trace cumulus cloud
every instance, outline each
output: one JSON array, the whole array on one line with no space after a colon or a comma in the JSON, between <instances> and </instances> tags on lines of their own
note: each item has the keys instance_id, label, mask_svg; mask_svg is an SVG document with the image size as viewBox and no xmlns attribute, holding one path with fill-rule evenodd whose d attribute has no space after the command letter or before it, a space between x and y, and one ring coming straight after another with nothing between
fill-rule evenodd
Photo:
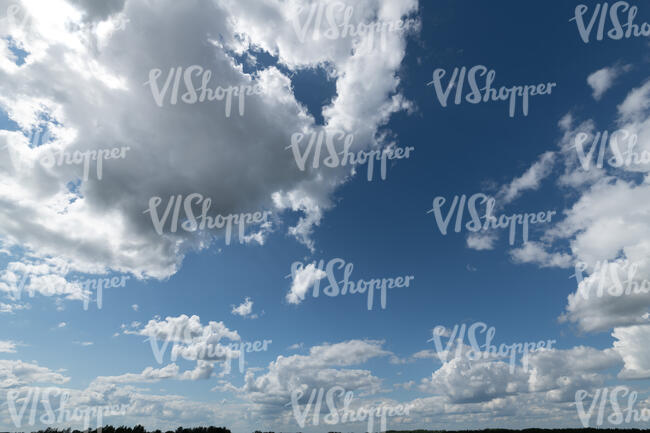
<instances>
[{"instance_id":1,"label":"cumulus cloud","mask_svg":"<svg viewBox=\"0 0 650 433\"><path fill-rule=\"evenodd\" d=\"M627 327L615 328L612 335L616 340L614 343L614 350L622 357L624 364L624 368L619 374L619 378L624 379L646 379L650 378L650 351L646 342L650 336L650 325L637 325Z\"/></svg>"},{"instance_id":2,"label":"cumulus cloud","mask_svg":"<svg viewBox=\"0 0 650 433\"><path fill-rule=\"evenodd\" d=\"M282 3L273 0L208 2L197 0L186 2L162 1L153 12L147 3L112 1L98 6L75 0L52 0L46 8L19 2L32 19L30 27L8 26L0 32L3 56L0 65L0 107L20 129L0 131L1 173L0 202L5 211L0 219L0 235L38 260L56 256L69 263L73 271L94 274L114 271L132 274L139 278L165 278L177 272L187 251L203 249L223 240L224 230L156 234L150 213L145 214L150 199L197 193L210 198L214 215L270 210L303 214L288 232L313 250L313 231L333 203L330 195L351 176L349 169L298 169L287 147L294 132L346 131L354 135L356 149L384 144L378 131L395 112L412 108L400 93L398 72L404 58L407 36L417 29L417 23L387 34L380 54L363 48L366 35L330 40L307 38L301 41L290 22L301 2ZM226 117L223 102L157 106L152 93L150 70L159 69L164 77L172 68L199 65L212 73L210 88L258 84L263 94L246 96L244 116L233 106L233 116ZM336 83L336 92L330 104L321 108L324 124L319 124L292 92L292 72L323 67ZM93 165L89 179L82 179L81 165L46 166L40 162L53 153L106 149L126 147L125 158L105 161L101 181ZM397 21L417 11L417 0L403 0L398 2L368 1L354 4L354 22ZM239 55L246 57L257 49L275 56L278 63L262 67L254 62L251 72L244 72ZM248 228L240 240L262 244L276 223L270 222L264 227ZM23 64L12 63L7 37L28 54ZM33 143L33 131L39 127L50 131L46 142ZM61 290L68 297L76 289L68 287Z\"/></svg>"},{"instance_id":3,"label":"cumulus cloud","mask_svg":"<svg viewBox=\"0 0 650 433\"><path fill-rule=\"evenodd\" d=\"M176 372L173 376L179 379L188 380L208 379L212 377L215 363L220 362L223 370L222 375L230 373L230 366L233 359L239 357L241 349L235 347L232 343L224 344L223 340L238 341L242 340L237 331L230 330L223 322L210 321L207 325L202 325L199 316L181 315L177 317L166 317L164 321L156 317L143 326L136 321L129 327L123 325L123 334L146 336L151 348L153 357L159 364L163 363L168 351L172 362L179 358L196 362L194 369L180 373ZM175 367L166 366L170 369Z\"/></svg>"},{"instance_id":4,"label":"cumulus cloud","mask_svg":"<svg viewBox=\"0 0 650 433\"><path fill-rule=\"evenodd\" d=\"M526 376L521 370L515 370L514 375L510 370L510 366L504 362L475 362L459 357L455 357L442 365L439 369L435 371L429 379L424 379L418 388L424 392L430 392L441 393L448 397L452 403L471 403L487 401L525 390L526 386L525 382Z\"/></svg>"},{"instance_id":5,"label":"cumulus cloud","mask_svg":"<svg viewBox=\"0 0 650 433\"><path fill-rule=\"evenodd\" d=\"M346 390L368 394L379 392L382 381L367 370L344 368L362 364L373 358L391 355L391 353L381 348L383 342L368 340L350 340L344 342L311 347L308 355L280 356L268 365L267 372L257 376L251 371L247 371L244 385L238 388L228 383L221 388L238 393L252 403L257 413L267 415L275 415L291 402L291 393L302 391L302 395L308 394L313 389L323 387L328 389L336 385L343 386Z\"/></svg>"},{"instance_id":6,"label":"cumulus cloud","mask_svg":"<svg viewBox=\"0 0 650 433\"><path fill-rule=\"evenodd\" d=\"M53 259L40 261L31 259L18 262L9 262L6 268L0 272L0 292L4 292L10 300L19 300L39 294L43 296L49 296L62 297L73 300L84 300L89 293L78 282L69 282L66 277L69 271L68 267L62 266L61 260ZM9 304L7 308L10 312L25 308L19 304Z\"/></svg>"},{"instance_id":7,"label":"cumulus cloud","mask_svg":"<svg viewBox=\"0 0 650 433\"><path fill-rule=\"evenodd\" d=\"M451 404L467 404L489 402L513 396L541 393L548 402L568 402L574 400L577 389L592 389L602 385L607 377L605 370L621 365L621 358L617 352L612 349L600 350L583 346L579 346L568 350L546 349L531 352L525 362L521 354L517 355L515 368L511 369L509 363L490 356L472 360L465 356L455 356L447 360L428 378L423 378L417 389L423 392L445 395ZM418 358L432 358L434 354L426 351L416 353Z\"/></svg>"},{"instance_id":8,"label":"cumulus cloud","mask_svg":"<svg viewBox=\"0 0 650 433\"><path fill-rule=\"evenodd\" d=\"M545 392L548 401L567 402L575 400L575 392L580 389L592 389L602 385L607 377L606 370L621 365L621 357L612 349L599 350L591 347L579 346L567 350L552 349L536 352L531 354L529 362L530 368L530 375L528 379L529 391L534 392Z\"/></svg>"}]
</instances>

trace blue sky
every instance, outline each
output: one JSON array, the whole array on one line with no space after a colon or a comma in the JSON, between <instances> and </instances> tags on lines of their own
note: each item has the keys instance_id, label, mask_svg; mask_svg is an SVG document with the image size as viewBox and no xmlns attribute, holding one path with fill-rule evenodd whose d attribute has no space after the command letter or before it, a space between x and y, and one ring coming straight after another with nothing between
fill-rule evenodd
<instances>
[{"instance_id":1,"label":"blue sky","mask_svg":"<svg viewBox=\"0 0 650 433\"><path fill-rule=\"evenodd\" d=\"M359 38L300 39L291 20L293 7L305 6L297 19L306 19L310 5L320 2L159 1L148 6L131 0L108 1L104 8L84 1L0 2L0 411L3 431L36 430L47 425L11 422L12 393L56 387L77 406L128 404L127 415L106 418L109 423L173 429L178 425L225 425L236 433L264 429L274 431L365 431L365 422L331 425L297 425L290 397L297 388L305 393L340 386L354 393L356 408L380 403L411 405L410 416L388 418L389 428L580 427L576 392L623 386L640 394L638 408L649 407L648 294L579 298L575 264L586 263L586 286L612 277L597 272L597 263L607 262L619 272L634 264L639 285L650 279L648 164L582 169L574 146L577 134L623 130L638 138L637 152L650 151L648 36L583 42L573 20L578 2L551 5L502 0L498 5L463 1L367 0L358 4L341 3L353 11L352 23L413 20L413 28L387 33L388 45L359 52ZM147 211L150 197L198 193L213 199L210 215L268 210L274 212L267 224L247 226L248 236L241 245L237 236L226 246L223 231L157 233ZM497 198L497 216L556 211L551 223L530 226L529 242L508 243L507 229L474 237L468 230L442 234L429 211L436 196L447 199L443 214L454 197L479 193ZM445 68L444 86L455 67L483 65L497 73L494 86L556 83L550 95L531 96L529 114L509 117L507 102L440 106L432 85L435 68ZM386 179L366 180L366 165L299 169L289 148L294 133L343 131L354 136L354 150L414 146L409 158L389 162ZM505 358L474 362L462 356L440 361L431 335L434 328L482 322L495 329L495 345L555 340L554 348L533 353L527 369L519 361L514 373ZM414 276L409 287L389 289L385 308L366 309L367 294L312 297L290 272L296 260L306 264L340 258L354 265L353 280ZM159 69L161 87L171 68L212 70L211 88L256 83L264 88L261 96L246 96L246 113L224 116L223 101L155 105L150 70ZM49 153L130 147L125 157L105 160L103 179L82 180L79 163L45 167L41 161ZM224 373L222 360L202 358L189 350L204 345L226 346L236 340L254 342L272 339L266 351L246 353L245 372ZM92 302L83 310L82 291L74 282L111 275L130 276L125 286L104 290L102 308ZM165 340L172 322L193 336L172 343L161 364L157 363L148 338ZM643 2L629 1L638 8L637 25L650 21L650 9ZM52 132L50 142L29 143L38 126ZM28 274L27 288L37 295L11 298ZM171 359L171 345L188 351L190 359ZM587 21L598 2L588 2Z\"/></svg>"}]
</instances>

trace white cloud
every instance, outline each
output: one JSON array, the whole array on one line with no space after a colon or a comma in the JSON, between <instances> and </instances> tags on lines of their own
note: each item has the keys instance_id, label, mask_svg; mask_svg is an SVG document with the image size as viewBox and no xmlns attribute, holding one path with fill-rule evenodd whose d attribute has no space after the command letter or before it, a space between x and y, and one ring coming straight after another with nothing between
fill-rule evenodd
<instances>
[{"instance_id":1,"label":"white cloud","mask_svg":"<svg viewBox=\"0 0 650 433\"><path fill-rule=\"evenodd\" d=\"M131 307L133 310L137 312L139 309L139 305L137 304L133 304Z\"/></svg>"},{"instance_id":2,"label":"white cloud","mask_svg":"<svg viewBox=\"0 0 650 433\"><path fill-rule=\"evenodd\" d=\"M291 287L286 296L286 300L291 304L298 304L303 301L308 290L313 284L326 276L325 272L317 268L314 263L311 263L301 269L297 270L293 278Z\"/></svg>"},{"instance_id":3,"label":"white cloud","mask_svg":"<svg viewBox=\"0 0 650 433\"><path fill-rule=\"evenodd\" d=\"M285 406L291 401L291 391L296 390L309 390L322 387L328 389L333 386L339 385L350 391L365 393L375 393L379 391L382 380L374 376L367 370L344 368L362 364L373 358L391 355L391 353L382 349L380 341L363 340L351 340L344 342L311 347L308 355L280 356L269 364L267 372L256 377L252 370L246 373L244 386L240 388L227 384L221 388L239 393L253 404L260 414L273 414L277 416L278 411L284 411Z\"/></svg>"},{"instance_id":4,"label":"white cloud","mask_svg":"<svg viewBox=\"0 0 650 433\"><path fill-rule=\"evenodd\" d=\"M270 209L304 214L288 232L313 250L313 228L319 224L336 188L349 179L350 170L321 168L299 171L287 146L293 133L301 131L345 130L355 135L355 147L366 148L384 140L377 132L395 112L412 108L399 91L399 72L405 53L408 30L388 32L384 50L379 53L358 50L362 37L300 41L289 22L291 6L272 0L211 2L207 7L165 0L153 12L148 3L112 1L106 6L89 6L80 1L52 0L47 8L22 3L34 20L27 28L2 28L0 41L9 36L29 54L21 67L4 58L0 65L0 106L22 131L0 131L0 170L4 175L0 184L0 200L5 211L0 218L0 235L36 258L58 257L70 263L72 271L101 275L110 270L142 277L163 279L177 272L187 251L204 249L223 239L223 232L203 233L178 232L159 237L145 211L150 197L195 192L211 197L213 210L226 214ZM212 71L211 87L259 83L265 93L245 99L245 115L226 118L222 103L179 104L159 110L148 86L143 86L152 67L167 72L172 67L196 64ZM322 108L326 126L319 126L294 95L289 75L296 71L324 66L336 84L336 94L330 105ZM67 185L80 176L80 166L65 165L46 168L38 162L49 152L112 148L129 146L125 159L105 161L102 181L91 176L73 191ZM396 21L417 11L417 0L367 1L354 5L354 20L359 22L377 20ZM251 49L268 51L288 72L272 66L246 74L232 53L247 54ZM52 140L37 147L28 143L29 134L39 123L51 130ZM249 227L243 238L263 244L273 224L260 230ZM59 282L68 298L75 289L51 278L40 282L41 287ZM139 31L150 25L152 32Z\"/></svg>"},{"instance_id":5,"label":"white cloud","mask_svg":"<svg viewBox=\"0 0 650 433\"><path fill-rule=\"evenodd\" d=\"M0 360L0 388L9 388L22 385L38 383L45 383L62 384L67 382L71 379L57 372L53 371L45 367L42 367L35 363L31 363L18 360Z\"/></svg>"},{"instance_id":6,"label":"white cloud","mask_svg":"<svg viewBox=\"0 0 650 433\"><path fill-rule=\"evenodd\" d=\"M16 343L10 340L0 340L0 353L15 353L16 351Z\"/></svg>"},{"instance_id":7,"label":"white cloud","mask_svg":"<svg viewBox=\"0 0 650 433\"><path fill-rule=\"evenodd\" d=\"M21 262L10 262L4 270L0 272L0 292L4 292L11 300L20 300L28 296L32 297L36 294L47 296L61 296L73 300L83 300L87 293L79 283L67 281L66 276L70 270L63 265L61 261L56 259L40 260L29 259ZM20 305L16 304L9 310L22 309Z\"/></svg>"},{"instance_id":8,"label":"white cloud","mask_svg":"<svg viewBox=\"0 0 650 433\"><path fill-rule=\"evenodd\" d=\"M536 264L541 267L553 267L568 268L573 265L573 259L571 255L566 253L556 252L549 253L546 249L545 245L539 242L529 241L519 248L514 249L510 251L511 257L515 263L531 263Z\"/></svg>"},{"instance_id":9,"label":"white cloud","mask_svg":"<svg viewBox=\"0 0 650 433\"><path fill-rule=\"evenodd\" d=\"M592 389L602 385L607 377L606 371L621 364L621 357L613 349L598 350L590 347L578 346L573 348L565 350L552 349L539 351L531 354L529 362L530 368L530 375L528 379L529 391L534 392L546 392L546 398L550 401L564 402L575 401L575 392L580 389Z\"/></svg>"},{"instance_id":10,"label":"white cloud","mask_svg":"<svg viewBox=\"0 0 650 433\"><path fill-rule=\"evenodd\" d=\"M504 362L473 362L458 356L446 362L427 379L423 379L419 387L419 391L441 393L449 398L452 403L473 403L491 400L495 398L517 393L526 389L526 375L520 370L515 370L514 375L510 370L510 366Z\"/></svg>"},{"instance_id":11,"label":"white cloud","mask_svg":"<svg viewBox=\"0 0 650 433\"><path fill-rule=\"evenodd\" d=\"M145 368L141 373L129 373L118 376L100 376L95 379L95 383L128 383L151 382L156 382L165 379L174 378L178 375L179 369L178 365L173 363L159 369L157 369L150 367Z\"/></svg>"},{"instance_id":12,"label":"white cloud","mask_svg":"<svg viewBox=\"0 0 650 433\"><path fill-rule=\"evenodd\" d=\"M227 328L223 322L210 321L206 326L201 324L199 316L181 315L177 317L167 317L164 321L157 318L151 320L141 328L138 322L133 323L130 328L123 325L123 333L128 334L146 336L152 350L152 357L161 365L167 355L173 361L179 358L196 362L194 370L185 371L176 375L178 379L189 380L207 379L212 376L215 362L222 362L223 374L229 373L232 359L237 358L241 352L232 346L223 344L223 340L240 341L241 339L238 333Z\"/></svg>"},{"instance_id":13,"label":"white cloud","mask_svg":"<svg viewBox=\"0 0 650 433\"><path fill-rule=\"evenodd\" d=\"M538 189L542 181L551 173L556 157L554 152L544 152L538 159L524 174L512 180L509 184L502 187L496 197L497 205L501 206L509 203L513 201L521 195L525 191Z\"/></svg>"},{"instance_id":14,"label":"white cloud","mask_svg":"<svg viewBox=\"0 0 650 433\"><path fill-rule=\"evenodd\" d=\"M414 359L430 359L439 360L440 356L437 352L433 350L427 349L428 350L423 350L419 351L412 355L413 360Z\"/></svg>"},{"instance_id":15,"label":"white cloud","mask_svg":"<svg viewBox=\"0 0 650 433\"><path fill-rule=\"evenodd\" d=\"M488 402L516 395L520 396L535 393L544 393L545 399L550 402L568 402L574 400L577 389L591 389L602 385L606 377L605 370L622 364L620 356L612 349L601 350L580 346L568 350L544 349L529 354L527 370L523 368L522 354L517 354L514 371L507 361L484 359L473 361L464 356L454 357L448 360L428 378L423 379L418 387L420 391L441 394L449 398L450 403L466 404ZM429 350L416 353L418 358L434 358Z\"/></svg>"},{"instance_id":16,"label":"white cloud","mask_svg":"<svg viewBox=\"0 0 650 433\"><path fill-rule=\"evenodd\" d=\"M638 325L627 327L615 328L612 335L616 340L614 343L614 350L622 357L624 364L624 369L620 372L618 377L622 379L646 379L650 378L650 349L647 343L650 336L650 325Z\"/></svg>"},{"instance_id":17,"label":"white cloud","mask_svg":"<svg viewBox=\"0 0 650 433\"><path fill-rule=\"evenodd\" d=\"M647 115L647 111L650 107L650 81L646 81L642 86L631 91L623 102L618 107L619 114L623 120L628 121L639 119L642 115Z\"/></svg>"},{"instance_id":18,"label":"white cloud","mask_svg":"<svg viewBox=\"0 0 650 433\"><path fill-rule=\"evenodd\" d=\"M509 204L521 196L525 191L536 190L540 187L542 181L551 173L556 160L556 154L553 152L545 152L521 175L515 178L510 182L500 187L494 198L495 202L494 204L493 215L496 216ZM468 234L466 238L466 243L468 248L480 251L485 250L493 250L500 234L496 230L491 229L484 232L477 232Z\"/></svg>"},{"instance_id":19,"label":"white cloud","mask_svg":"<svg viewBox=\"0 0 650 433\"><path fill-rule=\"evenodd\" d=\"M627 67L613 66L615 67L605 67L589 75L586 81L593 90L593 96L595 100L600 100L602 96L613 84L615 80Z\"/></svg>"},{"instance_id":20,"label":"white cloud","mask_svg":"<svg viewBox=\"0 0 650 433\"><path fill-rule=\"evenodd\" d=\"M537 245L525 247L513 253L513 258L537 263L543 266L566 266L569 255L589 268L573 294L569 295L565 313L561 316L561 320L577 323L581 331L604 331L608 329L647 324L643 316L650 306L650 294L634 292L633 286L642 286L650 277L650 263L647 259L650 249L647 240L650 236L648 196L650 198L650 186L647 182L650 164L632 164L614 168L608 165L612 149L607 149L603 167L596 167L594 160L588 170L584 170L578 161L574 140L578 132L586 133L591 141L601 131L591 119L578 124L573 118L562 123L564 134L560 141L561 152L564 157L566 170L559 183L572 189L570 194L576 197L564 212L565 218L546 231L542 251ZM617 127L636 138L635 153L650 151L650 119L647 112L650 107L650 85L646 82L640 87L632 89L618 108ZM614 283L610 274L592 271L598 263L617 263L622 267L635 268L634 273L620 271L620 280L628 294L614 296L609 289ZM550 249L556 249L558 244L563 248L570 247L570 253L546 253ZM642 179L634 174L645 175Z\"/></svg>"},{"instance_id":21,"label":"white cloud","mask_svg":"<svg viewBox=\"0 0 650 433\"><path fill-rule=\"evenodd\" d=\"M489 231L482 233L472 233L467 236L466 241L468 248L481 251L482 250L491 250L495 248L495 244L498 239L498 235L494 232Z\"/></svg>"},{"instance_id":22,"label":"white cloud","mask_svg":"<svg viewBox=\"0 0 650 433\"><path fill-rule=\"evenodd\" d=\"M12 314L16 311L17 311L25 309L29 309L29 304L25 305L21 304L9 304L0 302L0 313L5 313Z\"/></svg>"},{"instance_id":23,"label":"white cloud","mask_svg":"<svg viewBox=\"0 0 650 433\"><path fill-rule=\"evenodd\" d=\"M253 306L253 301L248 297L246 298L245 298L244 302L238 306L232 306L232 310L231 313L235 315L238 315L244 317L251 315Z\"/></svg>"}]
</instances>

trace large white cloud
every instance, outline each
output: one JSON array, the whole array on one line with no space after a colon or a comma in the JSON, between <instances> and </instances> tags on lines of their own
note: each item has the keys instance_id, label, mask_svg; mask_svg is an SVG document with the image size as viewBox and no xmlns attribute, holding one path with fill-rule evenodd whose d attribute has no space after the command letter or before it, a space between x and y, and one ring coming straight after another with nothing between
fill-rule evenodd
<instances>
[{"instance_id":1,"label":"large white cloud","mask_svg":"<svg viewBox=\"0 0 650 433\"><path fill-rule=\"evenodd\" d=\"M311 233L331 204L330 193L350 175L349 168L299 170L288 147L292 133L324 130L345 130L355 135L356 149L383 143L376 131L395 111L411 107L399 94L397 72L404 56L406 35L414 28L388 32L381 55L357 49L362 37L300 41L292 24L290 12L309 2L191 0L183 3L161 0L154 5L133 1L114 1L101 6L78 1L52 0L46 7L26 0L19 5L30 16L29 25L3 26L0 53L0 106L19 126L22 132L0 131L0 206L4 207L0 223L0 234L8 248L23 247L36 258L59 257L72 264L72 271L102 273L109 269L145 277L164 278L177 271L187 250L205 248L213 241L211 235L185 232L157 235L149 214L143 214L152 196L161 196L164 205L171 195L199 193L212 199L212 211L223 215L267 209L292 210L306 214L290 232L312 249ZM148 82L151 69L161 69L164 78L171 68L198 65L213 72L210 87L259 83L264 94L246 96L244 115L225 116L223 103L213 102L156 106ZM277 57L280 64L292 70L325 66L336 83L336 94L331 104L323 109L325 125L319 126L292 94L291 79L277 67L254 65L255 72L246 74L233 53L242 53L253 59L251 48L265 50ZM81 166L65 165L48 168L38 162L49 152L101 149L128 146L125 158L105 161L102 181L94 177L70 187L81 175ZM417 0L393 2L371 0L354 3L354 23L374 20L397 21L416 10ZM262 242L273 225L246 228L246 241ZM30 145L30 133L38 126L48 126L52 141ZM28 53L23 65L18 65L7 40ZM5 10L10 2L2 0L0 9Z\"/></svg>"}]
</instances>

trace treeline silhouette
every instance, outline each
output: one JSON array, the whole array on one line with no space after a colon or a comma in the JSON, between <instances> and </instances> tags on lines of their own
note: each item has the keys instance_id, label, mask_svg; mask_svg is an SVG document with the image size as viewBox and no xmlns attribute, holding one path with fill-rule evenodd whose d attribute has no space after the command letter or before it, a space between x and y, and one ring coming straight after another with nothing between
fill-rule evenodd
<instances>
[{"instance_id":1,"label":"treeline silhouette","mask_svg":"<svg viewBox=\"0 0 650 433\"><path fill-rule=\"evenodd\" d=\"M384 433L498 433L502 432L519 433L605 433L609 432L616 433L633 433L650 432L650 429L611 429L597 428L555 429L538 429L525 429L521 430L505 429L465 430L460 431L456 430L388 430ZM115 427L109 425L99 429L87 430L79 430L48 428L44 430L39 430L32 433L231 433L231 431L225 427L201 427L187 428L179 427L175 430L168 430L164 432L160 430L147 431L141 424L134 427L129 427L125 426ZM274 432L264 432L257 430L252 433L276 433ZM327 432L330 433L342 433L340 432Z\"/></svg>"}]
</instances>

